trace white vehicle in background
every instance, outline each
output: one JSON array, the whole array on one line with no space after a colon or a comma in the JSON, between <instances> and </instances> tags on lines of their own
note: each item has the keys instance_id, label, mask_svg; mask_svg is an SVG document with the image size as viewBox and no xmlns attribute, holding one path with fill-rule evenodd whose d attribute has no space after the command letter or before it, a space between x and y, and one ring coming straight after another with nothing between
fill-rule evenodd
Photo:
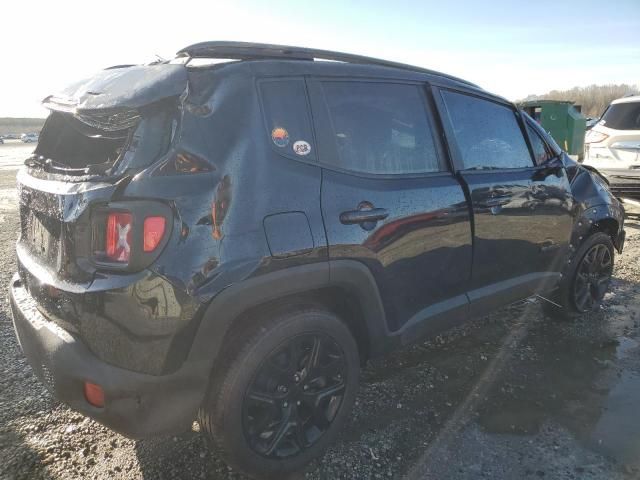
<instances>
[{"instance_id":1,"label":"white vehicle in background","mask_svg":"<svg viewBox=\"0 0 640 480\"><path fill-rule=\"evenodd\" d=\"M612 191L615 195L640 200L640 95L634 95L615 100L606 109L599 122L592 127L585 135L585 147L584 164L595 168L608 179Z\"/></svg>"},{"instance_id":2,"label":"white vehicle in background","mask_svg":"<svg viewBox=\"0 0 640 480\"><path fill-rule=\"evenodd\" d=\"M38 141L39 135L35 133L24 133L26 134L22 134L20 138L22 142L27 143L35 143Z\"/></svg>"}]
</instances>

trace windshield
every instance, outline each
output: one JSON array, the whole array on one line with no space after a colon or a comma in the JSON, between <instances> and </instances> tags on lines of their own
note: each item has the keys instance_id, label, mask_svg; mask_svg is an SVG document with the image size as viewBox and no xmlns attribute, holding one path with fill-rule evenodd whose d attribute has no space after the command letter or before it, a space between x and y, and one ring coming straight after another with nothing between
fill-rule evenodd
<instances>
[{"instance_id":1,"label":"windshield","mask_svg":"<svg viewBox=\"0 0 640 480\"><path fill-rule=\"evenodd\" d=\"M640 102L632 102L628 103L623 103L613 104L609 106L603 115L600 123L609 128L620 130L640 130Z\"/></svg>"}]
</instances>

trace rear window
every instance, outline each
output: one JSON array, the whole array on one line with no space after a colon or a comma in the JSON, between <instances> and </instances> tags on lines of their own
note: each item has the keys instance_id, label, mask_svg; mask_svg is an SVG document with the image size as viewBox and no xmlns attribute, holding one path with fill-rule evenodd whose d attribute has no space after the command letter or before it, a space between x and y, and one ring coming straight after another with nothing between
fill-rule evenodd
<instances>
[{"instance_id":1,"label":"rear window","mask_svg":"<svg viewBox=\"0 0 640 480\"><path fill-rule=\"evenodd\" d=\"M510 107L491 101L468 95L444 90L442 96L446 106L459 150L461 155L464 169L502 169L532 167L531 155L514 111Z\"/></svg>"},{"instance_id":2,"label":"rear window","mask_svg":"<svg viewBox=\"0 0 640 480\"><path fill-rule=\"evenodd\" d=\"M636 102L632 103L622 103L610 105L602 116L600 123L601 124L609 128L620 130L640 130L640 102Z\"/></svg>"},{"instance_id":3,"label":"rear window","mask_svg":"<svg viewBox=\"0 0 640 480\"><path fill-rule=\"evenodd\" d=\"M268 140L278 154L300 159L315 160L316 152L313 144L311 124L305 84L303 79L279 79L275 80L262 80L259 84L264 110L265 121L267 129Z\"/></svg>"},{"instance_id":4,"label":"rear window","mask_svg":"<svg viewBox=\"0 0 640 480\"><path fill-rule=\"evenodd\" d=\"M154 106L146 107L144 112L128 112L108 115L87 113L80 117L67 113L52 111L43 127L35 153L47 160L47 166L51 171L71 175L95 174L100 175L121 173L126 170L143 168L151 164L167 151L176 127L175 109L159 104Z\"/></svg>"},{"instance_id":5,"label":"rear window","mask_svg":"<svg viewBox=\"0 0 640 480\"><path fill-rule=\"evenodd\" d=\"M440 168L424 99L419 87L415 85L331 81L322 83L322 88L330 116L338 154L337 167L352 171L375 174L415 174L437 172Z\"/></svg>"}]
</instances>

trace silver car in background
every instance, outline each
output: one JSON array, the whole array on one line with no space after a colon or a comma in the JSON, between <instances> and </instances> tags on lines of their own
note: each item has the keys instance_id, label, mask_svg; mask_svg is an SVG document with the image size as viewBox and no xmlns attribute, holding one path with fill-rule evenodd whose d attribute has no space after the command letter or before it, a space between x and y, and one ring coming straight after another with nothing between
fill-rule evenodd
<instances>
[{"instance_id":1,"label":"silver car in background","mask_svg":"<svg viewBox=\"0 0 640 480\"><path fill-rule=\"evenodd\" d=\"M22 134L20 138L23 143L37 143L40 136L36 133L24 133L26 134Z\"/></svg>"},{"instance_id":2,"label":"silver car in background","mask_svg":"<svg viewBox=\"0 0 640 480\"><path fill-rule=\"evenodd\" d=\"M634 95L615 100L608 106L598 123L586 133L584 164L595 168L607 178L610 183L611 189L617 196L640 200L640 95Z\"/></svg>"}]
</instances>

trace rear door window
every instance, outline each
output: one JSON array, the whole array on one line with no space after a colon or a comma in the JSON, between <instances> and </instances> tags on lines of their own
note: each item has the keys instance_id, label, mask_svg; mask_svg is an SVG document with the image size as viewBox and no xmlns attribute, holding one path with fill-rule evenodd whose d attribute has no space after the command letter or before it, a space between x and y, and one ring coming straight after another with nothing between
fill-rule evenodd
<instances>
[{"instance_id":1,"label":"rear door window","mask_svg":"<svg viewBox=\"0 0 640 480\"><path fill-rule=\"evenodd\" d=\"M609 106L603 115L600 123L609 128L619 130L640 130L640 102L635 102L631 103L625 103L613 104Z\"/></svg>"},{"instance_id":2,"label":"rear door window","mask_svg":"<svg viewBox=\"0 0 640 480\"><path fill-rule=\"evenodd\" d=\"M263 105L268 141L279 154L299 159L315 160L316 156L315 147L313 143L311 122L305 84L304 80L299 78L260 80L259 85Z\"/></svg>"},{"instance_id":3,"label":"rear door window","mask_svg":"<svg viewBox=\"0 0 640 480\"><path fill-rule=\"evenodd\" d=\"M540 135L529 122L525 122L528 134L530 139L536 165L540 165L544 163L553 158L554 154Z\"/></svg>"},{"instance_id":4,"label":"rear door window","mask_svg":"<svg viewBox=\"0 0 640 480\"><path fill-rule=\"evenodd\" d=\"M446 90L442 90L442 97L446 106L455 141L459 150L464 169L502 169L531 167L533 164L531 155L514 110L508 106L474 96Z\"/></svg>"},{"instance_id":5,"label":"rear door window","mask_svg":"<svg viewBox=\"0 0 640 480\"><path fill-rule=\"evenodd\" d=\"M372 174L420 174L440 171L440 165L433 138L431 123L427 114L424 94L419 85L353 81L323 81L320 86L328 112L331 126L332 141L335 142L336 157L323 158L323 162L331 164L341 169Z\"/></svg>"}]
</instances>

